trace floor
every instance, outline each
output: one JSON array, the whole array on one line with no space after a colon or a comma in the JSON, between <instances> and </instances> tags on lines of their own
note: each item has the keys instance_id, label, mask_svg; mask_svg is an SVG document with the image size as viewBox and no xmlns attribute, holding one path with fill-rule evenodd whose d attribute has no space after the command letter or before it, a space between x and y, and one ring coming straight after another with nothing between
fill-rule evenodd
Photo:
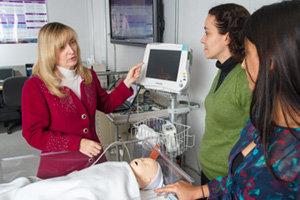
<instances>
[{"instance_id":1,"label":"floor","mask_svg":"<svg viewBox=\"0 0 300 200\"><path fill-rule=\"evenodd\" d=\"M14 128L13 129L13 133L11 134L7 134L7 131L3 124L4 123L0 123L0 158L9 158L18 156L29 155L33 154L40 153L40 151L30 146L26 141L22 135L22 128L21 126Z\"/></svg>"},{"instance_id":2,"label":"floor","mask_svg":"<svg viewBox=\"0 0 300 200\"><path fill-rule=\"evenodd\" d=\"M0 123L0 183L9 182L15 178L21 176L25 173L36 174L38 163L38 159L29 157L32 155L36 155L40 154L40 151L30 146L22 136L22 128L21 126L14 128L12 134L7 134L7 131L3 124L4 123ZM36 169L32 169L32 165L36 166ZM19 167L22 165L22 168Z\"/></svg>"}]
</instances>

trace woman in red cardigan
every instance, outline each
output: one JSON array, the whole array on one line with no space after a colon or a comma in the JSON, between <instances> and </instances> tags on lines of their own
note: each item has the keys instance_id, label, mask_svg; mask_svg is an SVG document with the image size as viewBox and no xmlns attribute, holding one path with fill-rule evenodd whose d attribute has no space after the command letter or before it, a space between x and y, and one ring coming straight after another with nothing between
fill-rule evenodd
<instances>
[{"instance_id":1,"label":"woman in red cardigan","mask_svg":"<svg viewBox=\"0 0 300 200\"><path fill-rule=\"evenodd\" d=\"M77 40L77 34L72 28L60 23L55 22L46 24L40 31L38 37L38 54L36 62L33 67L33 77L26 82L23 89L22 104L23 136L30 145L45 152L72 151L68 154L55 154L52 156L47 155L47 158L42 156L38 176L44 178L67 174L72 171L82 169L88 165L87 160L98 155L103 151L95 128L95 115L96 109L108 114L121 105L132 93L131 85L140 77L140 67L143 63L137 65L130 69L126 77L112 93L108 94L102 87L94 71L83 66L80 55L80 50ZM104 156L101 162L106 161ZM50 165L54 166L52 169Z\"/></svg>"}]
</instances>

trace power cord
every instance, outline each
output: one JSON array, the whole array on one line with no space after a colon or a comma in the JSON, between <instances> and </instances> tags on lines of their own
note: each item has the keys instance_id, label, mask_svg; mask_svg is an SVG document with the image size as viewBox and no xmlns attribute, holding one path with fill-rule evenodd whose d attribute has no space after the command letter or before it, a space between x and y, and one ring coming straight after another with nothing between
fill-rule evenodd
<instances>
[{"instance_id":1,"label":"power cord","mask_svg":"<svg viewBox=\"0 0 300 200\"><path fill-rule=\"evenodd\" d=\"M114 142L109 145L108 146L102 153L94 162L90 167L94 166L103 156L113 145L122 145L122 147L124 147L128 155L130 161L131 159L131 158L127 145L126 147L126 142L114 141L116 142ZM123 157L124 159L125 154Z\"/></svg>"}]
</instances>

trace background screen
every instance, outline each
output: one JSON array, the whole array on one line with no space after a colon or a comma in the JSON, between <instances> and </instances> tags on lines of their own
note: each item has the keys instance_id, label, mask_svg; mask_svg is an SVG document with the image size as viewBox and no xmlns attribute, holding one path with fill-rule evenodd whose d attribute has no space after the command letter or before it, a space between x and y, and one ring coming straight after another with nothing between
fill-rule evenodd
<instances>
[{"instance_id":1,"label":"background screen","mask_svg":"<svg viewBox=\"0 0 300 200\"><path fill-rule=\"evenodd\" d=\"M148 39L153 39L153 0L110 0L111 12L111 30L112 38L119 39L129 39L133 38Z\"/></svg>"}]
</instances>

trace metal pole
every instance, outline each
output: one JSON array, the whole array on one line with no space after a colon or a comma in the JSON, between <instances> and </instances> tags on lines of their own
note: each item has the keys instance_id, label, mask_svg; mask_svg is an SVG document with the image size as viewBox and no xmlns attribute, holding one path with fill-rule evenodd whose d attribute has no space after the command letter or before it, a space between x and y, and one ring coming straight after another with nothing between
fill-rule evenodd
<instances>
[{"instance_id":1,"label":"metal pole","mask_svg":"<svg viewBox=\"0 0 300 200\"><path fill-rule=\"evenodd\" d=\"M173 110L177 107L177 94L172 93L171 95L170 102L170 109ZM177 118L176 119L176 114L172 112L170 115L170 121L172 122L176 122Z\"/></svg>"},{"instance_id":2,"label":"metal pole","mask_svg":"<svg viewBox=\"0 0 300 200\"><path fill-rule=\"evenodd\" d=\"M178 41L178 37L179 23L179 0L176 0L175 3L175 42L177 45Z\"/></svg>"},{"instance_id":3,"label":"metal pole","mask_svg":"<svg viewBox=\"0 0 300 200\"><path fill-rule=\"evenodd\" d=\"M107 18L106 5L106 1L108 0L104 0L104 21L105 19L104 24L104 36L105 52L105 61L106 71L108 68L108 52L107 37Z\"/></svg>"},{"instance_id":4,"label":"metal pole","mask_svg":"<svg viewBox=\"0 0 300 200\"><path fill-rule=\"evenodd\" d=\"M93 4L93 0L89 1L91 2L91 24L92 25L91 29L92 39L92 55L95 60L95 45L94 30L94 21L93 6L94 8Z\"/></svg>"}]
</instances>

